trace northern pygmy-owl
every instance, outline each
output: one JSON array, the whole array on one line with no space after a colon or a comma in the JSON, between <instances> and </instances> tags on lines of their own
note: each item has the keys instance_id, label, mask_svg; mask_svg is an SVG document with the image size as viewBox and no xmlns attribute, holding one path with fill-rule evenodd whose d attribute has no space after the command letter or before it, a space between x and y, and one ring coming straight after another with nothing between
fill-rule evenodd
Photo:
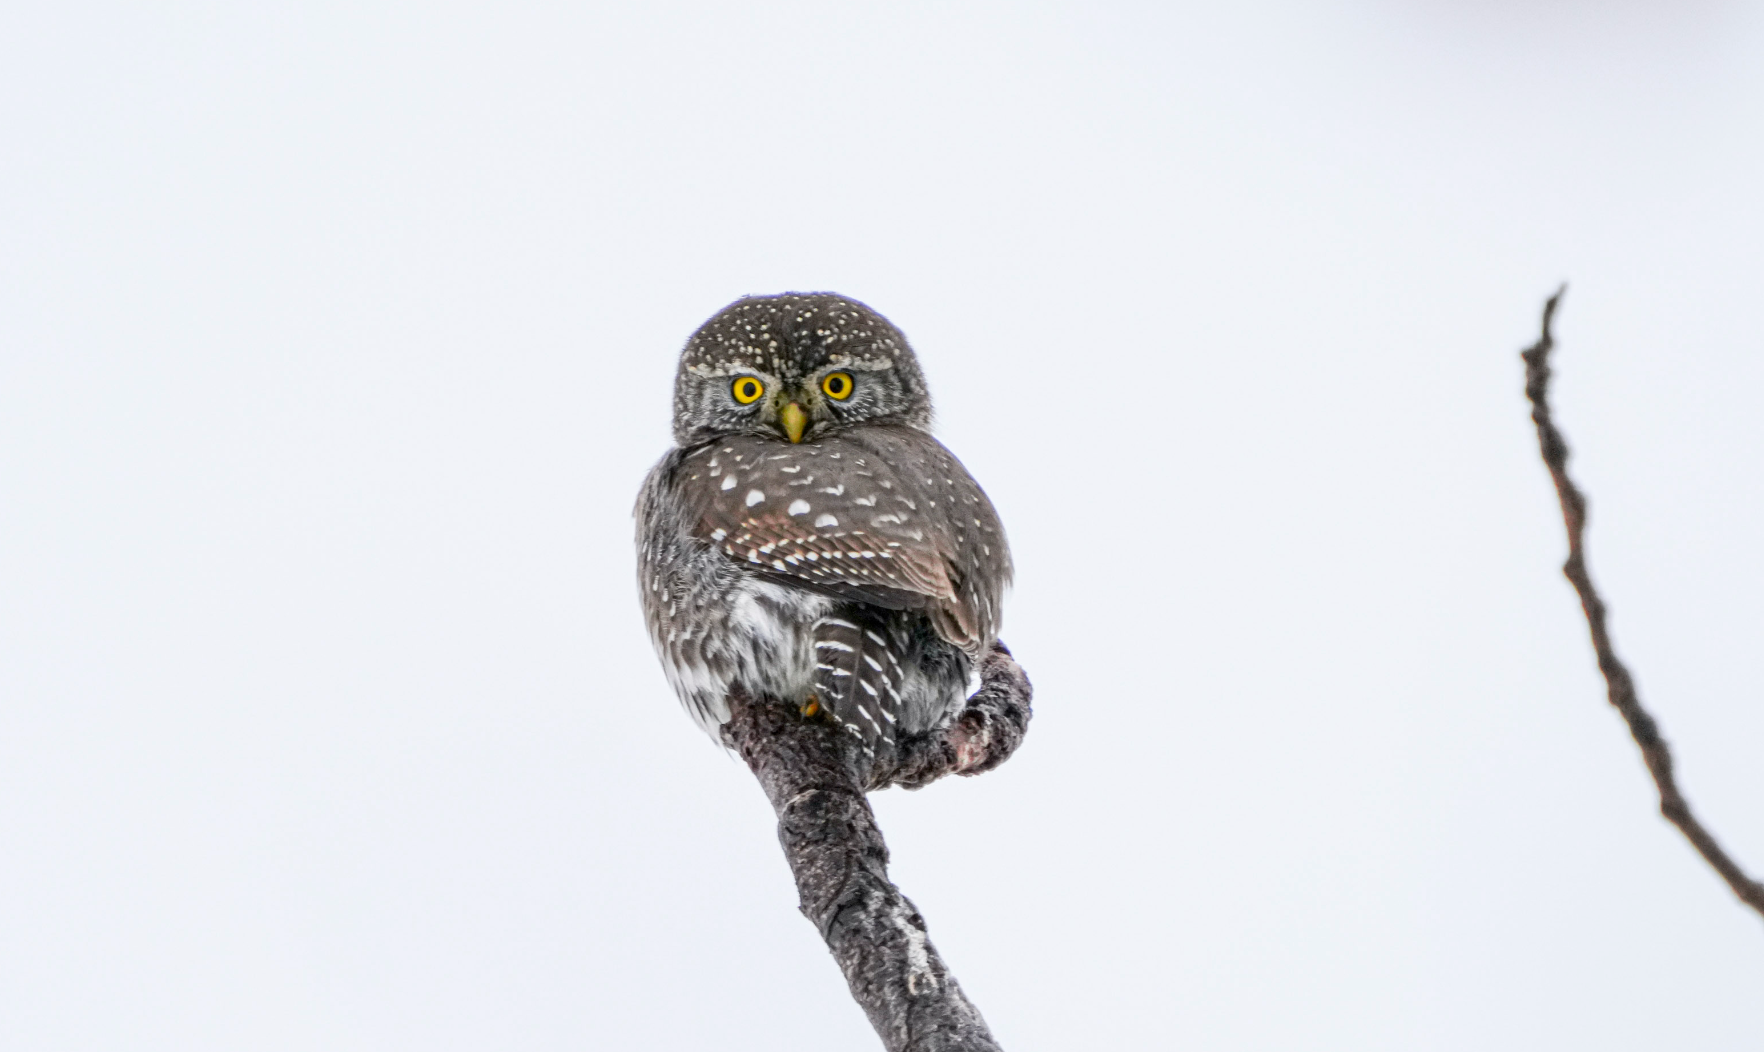
<instances>
[{"instance_id":1,"label":"northern pygmy-owl","mask_svg":"<svg viewBox=\"0 0 1764 1052\"><path fill-rule=\"evenodd\" d=\"M1013 572L1006 539L991 502L957 459L928 432L932 414L927 385L907 341L892 324L863 304L829 293L743 298L711 318L686 342L674 386L673 449L649 472L636 505L639 587L648 626L668 679L688 711L718 741L731 686L788 701L811 717L823 712L874 751L941 724L961 708L974 669L999 632L1002 596Z\"/></svg>"}]
</instances>

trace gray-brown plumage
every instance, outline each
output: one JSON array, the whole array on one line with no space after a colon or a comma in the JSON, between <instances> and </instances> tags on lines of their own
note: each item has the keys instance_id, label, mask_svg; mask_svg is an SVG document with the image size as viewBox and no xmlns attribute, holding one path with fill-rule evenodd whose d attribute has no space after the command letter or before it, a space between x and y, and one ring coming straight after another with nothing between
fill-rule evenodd
<instances>
[{"instance_id":1,"label":"gray-brown plumage","mask_svg":"<svg viewBox=\"0 0 1764 1052\"><path fill-rule=\"evenodd\" d=\"M874 750L939 725L960 708L978 660L996 639L1011 566L1006 540L991 503L955 457L927 432L932 410L922 373L903 335L868 307L841 296L791 295L742 299L713 317L687 342L676 378L674 431L677 444L649 474L636 507L640 589L649 629L670 681L689 711L714 735L728 716L725 698L732 685L824 712Z\"/></svg>"}]
</instances>

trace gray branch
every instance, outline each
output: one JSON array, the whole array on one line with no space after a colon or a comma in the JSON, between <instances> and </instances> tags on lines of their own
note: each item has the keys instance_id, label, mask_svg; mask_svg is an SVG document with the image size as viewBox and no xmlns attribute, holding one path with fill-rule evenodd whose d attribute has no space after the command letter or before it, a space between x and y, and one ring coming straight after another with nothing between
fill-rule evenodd
<instances>
[{"instance_id":1,"label":"gray branch","mask_svg":"<svg viewBox=\"0 0 1764 1052\"><path fill-rule=\"evenodd\" d=\"M1526 366L1526 391L1539 439L1541 452L1557 491L1567 532L1570 553L1562 571L1578 593L1590 631L1598 664L1607 684L1609 702L1624 718L1659 792L1661 814L1674 824L1742 901L1764 915L1764 885L1746 875L1695 816L1676 784L1672 756L1653 716L1642 706L1631 673L1616 654L1608 633L1606 605L1592 584L1583 546L1587 512L1586 499L1567 473L1568 446L1554 423L1547 396L1551 373L1547 358L1554 346L1551 324L1565 287L1546 301L1539 342L1521 354Z\"/></svg>"},{"instance_id":2,"label":"gray branch","mask_svg":"<svg viewBox=\"0 0 1764 1052\"><path fill-rule=\"evenodd\" d=\"M917 789L946 774L976 775L1003 763L1023 740L1031 714L1029 681L1003 644L997 644L982 663L982 686L948 727L900 743L893 757L866 758L858 740L827 719L803 718L793 706L775 699L732 695L724 737L751 768L779 817L779 838L798 886L802 912L820 931L849 985L889 1052L999 1052L976 1006L968 1001L928 938L924 918L887 877L888 850L864 794L894 784Z\"/></svg>"}]
</instances>

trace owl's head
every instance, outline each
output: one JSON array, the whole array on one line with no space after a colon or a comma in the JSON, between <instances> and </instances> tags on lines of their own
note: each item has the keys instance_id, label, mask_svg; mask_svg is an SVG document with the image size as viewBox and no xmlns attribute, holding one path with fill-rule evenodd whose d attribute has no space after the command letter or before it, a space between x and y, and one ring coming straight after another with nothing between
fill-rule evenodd
<instances>
[{"instance_id":1,"label":"owl's head","mask_svg":"<svg viewBox=\"0 0 1764 1052\"><path fill-rule=\"evenodd\" d=\"M740 299L719 312L695 332L682 351L675 387L674 436L682 447L734 432L760 434L795 443L859 424L900 424L926 430L931 422L931 405L925 379L904 336L884 318L861 303L835 294L788 294Z\"/></svg>"}]
</instances>

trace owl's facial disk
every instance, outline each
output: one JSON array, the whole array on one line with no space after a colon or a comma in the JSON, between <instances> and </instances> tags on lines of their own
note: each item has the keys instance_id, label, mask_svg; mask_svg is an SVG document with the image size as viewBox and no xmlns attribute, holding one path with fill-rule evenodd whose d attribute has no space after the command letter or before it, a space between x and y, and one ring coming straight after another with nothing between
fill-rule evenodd
<instances>
[{"instance_id":1,"label":"owl's facial disk","mask_svg":"<svg viewBox=\"0 0 1764 1052\"><path fill-rule=\"evenodd\" d=\"M736 376L729 386L731 396L736 404L747 409L751 416L750 425L742 430L756 430L783 438L795 444L837 422L813 383L784 381L772 376L749 373ZM848 398L854 386L847 374L839 373L840 380L832 385ZM827 386L823 379L819 387Z\"/></svg>"}]
</instances>

